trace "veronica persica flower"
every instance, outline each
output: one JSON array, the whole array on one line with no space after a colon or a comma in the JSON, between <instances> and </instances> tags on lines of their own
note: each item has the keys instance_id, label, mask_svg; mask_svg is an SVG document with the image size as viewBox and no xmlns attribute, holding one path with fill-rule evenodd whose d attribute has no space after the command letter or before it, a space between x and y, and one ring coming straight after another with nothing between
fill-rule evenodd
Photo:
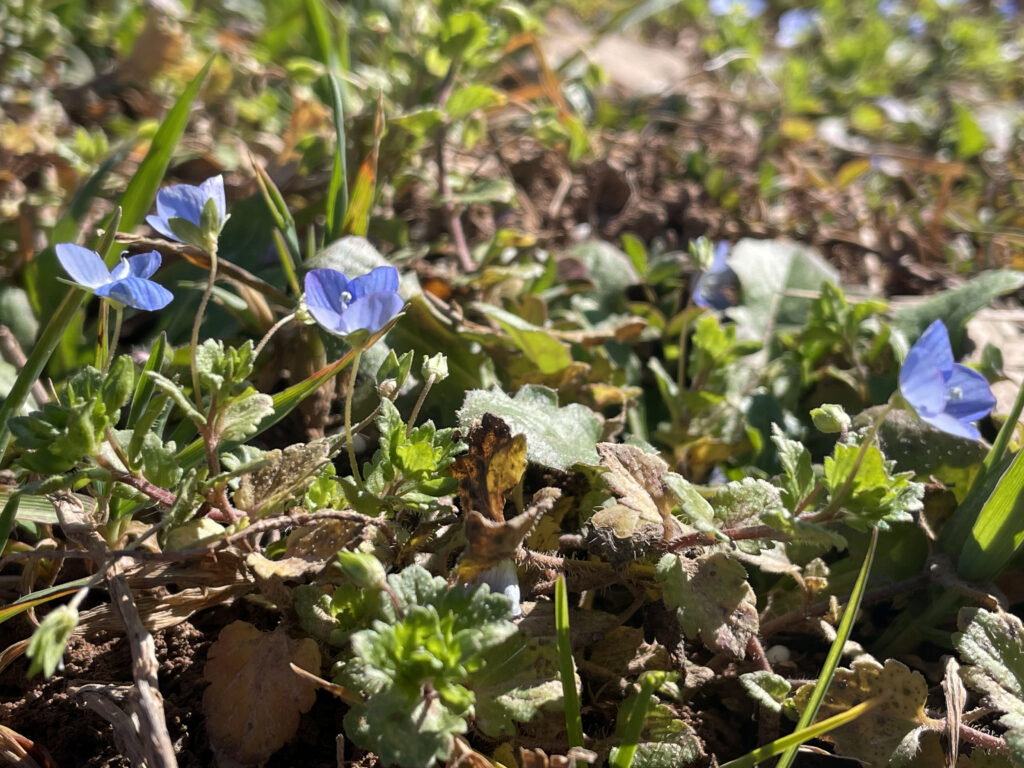
<instances>
[{"instance_id":1,"label":"veronica persica flower","mask_svg":"<svg viewBox=\"0 0 1024 768\"><path fill-rule=\"evenodd\" d=\"M899 388L903 397L913 408L920 418L929 424L948 433L971 439L980 439L980 434L973 423L990 413L996 402L986 378L972 369L954 362L948 331L941 320L935 320L911 348L902 366L899 377Z\"/></svg>"},{"instance_id":2,"label":"veronica persica flower","mask_svg":"<svg viewBox=\"0 0 1024 768\"><path fill-rule=\"evenodd\" d=\"M112 270L108 270L102 258L95 252L83 247L68 243L57 244L55 249L59 261L74 283L100 296L137 309L148 310L161 309L173 299L173 295L162 286L148 279L161 265L161 255L153 251L121 259L120 263Z\"/></svg>"},{"instance_id":3,"label":"veronica persica flower","mask_svg":"<svg viewBox=\"0 0 1024 768\"><path fill-rule=\"evenodd\" d=\"M710 267L695 280L692 292L692 300L695 305L707 309L723 310L733 305L732 291L737 279L735 272L729 267L726 260L729 252L729 244L721 241L715 248L713 261Z\"/></svg>"},{"instance_id":4,"label":"veronica persica flower","mask_svg":"<svg viewBox=\"0 0 1024 768\"><path fill-rule=\"evenodd\" d=\"M215 239L227 219L223 176L219 175L206 180L197 186L182 184L161 188L157 194L157 214L147 216L146 222L162 235L169 239L206 248L211 238ZM212 211L207 212L204 219L204 213L211 202L214 207Z\"/></svg>"},{"instance_id":5,"label":"veronica persica flower","mask_svg":"<svg viewBox=\"0 0 1024 768\"><path fill-rule=\"evenodd\" d=\"M404 302L397 292L399 284L398 271L393 267L386 266L376 268L367 274L350 279L342 273L332 269L313 269L305 276L305 303L310 313L320 326L329 332L341 336L346 336L360 330L365 330L372 334L379 330L402 309Z\"/></svg>"},{"instance_id":6,"label":"veronica persica flower","mask_svg":"<svg viewBox=\"0 0 1024 768\"><path fill-rule=\"evenodd\" d=\"M782 13L778 22L778 32L776 36L776 44L786 48L793 47L802 41L820 18L820 14L816 11L804 9L792 9Z\"/></svg>"}]
</instances>

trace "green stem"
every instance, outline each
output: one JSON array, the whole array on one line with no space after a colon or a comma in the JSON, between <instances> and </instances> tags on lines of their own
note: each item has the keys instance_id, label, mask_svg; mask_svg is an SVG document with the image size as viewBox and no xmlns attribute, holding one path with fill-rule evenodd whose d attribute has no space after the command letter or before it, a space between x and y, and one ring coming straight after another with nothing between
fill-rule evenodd
<instances>
[{"instance_id":1,"label":"green stem","mask_svg":"<svg viewBox=\"0 0 1024 768\"><path fill-rule=\"evenodd\" d=\"M414 427L416 420L424 402L436 378L436 374L431 374L426 381L416 403L408 420L406 429L407 435L411 432Z\"/></svg>"},{"instance_id":2,"label":"green stem","mask_svg":"<svg viewBox=\"0 0 1024 768\"><path fill-rule=\"evenodd\" d=\"M124 306L117 302L114 307L114 320L113 331L110 337L109 347L107 351L103 368L104 373L108 372L113 358L115 355L122 325L123 313ZM103 302L105 306L108 302Z\"/></svg>"},{"instance_id":3,"label":"green stem","mask_svg":"<svg viewBox=\"0 0 1024 768\"><path fill-rule=\"evenodd\" d=\"M210 257L210 265L208 281L201 300L192 329L190 344L190 365L193 390L193 397L199 410L202 411L203 403L199 380L197 360L197 352L199 340L199 333L204 314L215 284L217 273L217 240L211 237L207 250Z\"/></svg>"},{"instance_id":4,"label":"green stem","mask_svg":"<svg viewBox=\"0 0 1024 768\"><path fill-rule=\"evenodd\" d=\"M555 587L556 652L558 656L559 670L563 693L564 709L569 747L584 746L584 740L580 704L576 687L575 665L571 645L567 588L564 575L559 575Z\"/></svg>"},{"instance_id":5,"label":"green stem","mask_svg":"<svg viewBox=\"0 0 1024 768\"><path fill-rule=\"evenodd\" d=\"M362 492L365 488L359 468L352 435L351 420L352 405L356 384L356 379L361 359L363 348L360 346L356 348L349 380L349 384L345 402L344 421L346 441L353 477L358 487Z\"/></svg>"}]
</instances>

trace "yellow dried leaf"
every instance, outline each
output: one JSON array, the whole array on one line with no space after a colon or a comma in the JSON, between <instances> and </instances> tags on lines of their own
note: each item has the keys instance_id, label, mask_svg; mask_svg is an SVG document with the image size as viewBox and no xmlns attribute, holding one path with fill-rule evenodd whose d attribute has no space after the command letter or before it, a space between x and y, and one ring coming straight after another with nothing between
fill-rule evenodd
<instances>
[{"instance_id":1,"label":"yellow dried leaf","mask_svg":"<svg viewBox=\"0 0 1024 768\"><path fill-rule=\"evenodd\" d=\"M255 765L263 762L293 737L299 725L300 715L312 707L316 694L316 687L296 674L289 668L289 662L314 673L319 673L321 660L318 646L313 639L291 639L281 627L271 633L262 632L247 622L237 621L225 627L209 650L203 677L211 684L204 693L203 706L211 745L217 753L228 755L236 763Z\"/></svg>"},{"instance_id":2,"label":"yellow dried leaf","mask_svg":"<svg viewBox=\"0 0 1024 768\"><path fill-rule=\"evenodd\" d=\"M889 765L890 758L911 731L930 722L924 711L928 690L927 682L921 674L892 659L886 661L884 667L871 657L861 657L853 662L850 669L837 669L817 716L819 721L847 710L870 699L880 698L879 704L853 722L835 729L824 737L836 744L838 754L861 761L864 765L881 767ZM814 686L809 684L800 688L795 697L796 706L802 711Z\"/></svg>"}]
</instances>

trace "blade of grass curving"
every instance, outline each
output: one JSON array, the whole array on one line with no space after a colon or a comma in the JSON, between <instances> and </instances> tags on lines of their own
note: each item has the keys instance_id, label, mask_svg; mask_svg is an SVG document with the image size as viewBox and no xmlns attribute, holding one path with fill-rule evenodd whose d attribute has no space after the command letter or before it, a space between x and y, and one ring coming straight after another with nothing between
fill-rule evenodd
<instances>
[{"instance_id":1,"label":"blade of grass curving","mask_svg":"<svg viewBox=\"0 0 1024 768\"><path fill-rule=\"evenodd\" d=\"M110 226L104 236L100 252L109 266L113 265L120 251L120 245L115 242L113 236L116 230L132 229L140 223L153 201L170 161L171 155L186 127L191 107L212 63L212 57L185 89L156 132L145 157L127 187L115 216L119 216L119 223ZM89 294L76 288L68 292L48 322L0 409L0 464L2 464L10 438L9 420L19 412L26 400L32 383L39 379L63 335Z\"/></svg>"},{"instance_id":2,"label":"blade of grass curving","mask_svg":"<svg viewBox=\"0 0 1024 768\"><path fill-rule=\"evenodd\" d=\"M276 229L272 231L272 235L279 258L280 263L284 272L289 285L297 297L302 294L302 289L299 283L293 258L283 237L280 230Z\"/></svg>"},{"instance_id":3,"label":"blade of grass curving","mask_svg":"<svg viewBox=\"0 0 1024 768\"><path fill-rule=\"evenodd\" d=\"M346 140L344 107L339 82L332 71L327 76L331 97L331 102L336 138L336 144L331 177L329 185L326 206L326 222L327 238L329 242L338 239L342 233L341 225L345 218L349 202L347 180Z\"/></svg>"},{"instance_id":4,"label":"blade of grass curving","mask_svg":"<svg viewBox=\"0 0 1024 768\"><path fill-rule=\"evenodd\" d=\"M378 99L374 125L374 141L370 152L361 164L354 183L349 202L341 227L343 233L365 236L369 226L369 220L376 188L379 152L384 132L385 123L382 100Z\"/></svg>"},{"instance_id":5,"label":"blade of grass curving","mask_svg":"<svg viewBox=\"0 0 1024 768\"><path fill-rule=\"evenodd\" d=\"M760 747L741 757L724 764L719 768L752 768L758 764L788 749L796 749L801 744L851 722L869 711L882 702L881 698L875 697L852 707L848 710L794 732Z\"/></svg>"},{"instance_id":6,"label":"blade of grass curving","mask_svg":"<svg viewBox=\"0 0 1024 768\"><path fill-rule=\"evenodd\" d=\"M1019 450L1006 472L1002 474L990 496L985 501L970 532L963 544L956 564L958 575L970 580L988 580L994 578L1007 565L1024 542L1024 450Z\"/></svg>"},{"instance_id":7,"label":"blade of grass curving","mask_svg":"<svg viewBox=\"0 0 1024 768\"><path fill-rule=\"evenodd\" d=\"M878 541L878 528L873 528L864 560L838 628L836 637L828 653L817 683L799 720L796 729L798 731L806 729L814 720L837 668L846 642L851 633L867 583ZM777 764L776 768L790 768L799 748L800 741L787 748Z\"/></svg>"},{"instance_id":8,"label":"blade of grass curving","mask_svg":"<svg viewBox=\"0 0 1024 768\"><path fill-rule=\"evenodd\" d=\"M334 44L327 12L321 0L307 0L306 7L308 16L321 60L331 74L340 72L340 64L337 50Z\"/></svg>"},{"instance_id":9,"label":"blade of grass curving","mask_svg":"<svg viewBox=\"0 0 1024 768\"><path fill-rule=\"evenodd\" d=\"M215 59L211 56L199 72L186 87L175 104L165 117L155 134L145 157L130 181L121 200L122 214L120 230L131 230L142 223L147 212L151 207L168 168L172 154L187 126L193 104ZM105 254L108 266L112 266L120 250L120 245L115 243Z\"/></svg>"},{"instance_id":10,"label":"blade of grass curving","mask_svg":"<svg viewBox=\"0 0 1024 768\"><path fill-rule=\"evenodd\" d=\"M32 608L46 603L55 599L75 593L82 587L95 582L95 576L87 576L80 579L33 592L6 606L0 608L0 624L15 616L20 614Z\"/></svg>"},{"instance_id":11,"label":"blade of grass curving","mask_svg":"<svg viewBox=\"0 0 1024 768\"><path fill-rule=\"evenodd\" d=\"M636 753L639 743L651 698L654 692L665 682L668 672L646 672L642 678L640 692L632 704L625 723L621 744L608 763L615 768L630 768Z\"/></svg>"},{"instance_id":12,"label":"blade of grass curving","mask_svg":"<svg viewBox=\"0 0 1024 768\"><path fill-rule=\"evenodd\" d=\"M584 745L581 711L576 685L575 667L571 645L567 591L564 575L560 575L556 583L555 600L556 641L559 669L563 692L564 710L570 748Z\"/></svg>"},{"instance_id":13,"label":"blade of grass curving","mask_svg":"<svg viewBox=\"0 0 1024 768\"><path fill-rule=\"evenodd\" d=\"M166 351L167 339L166 332L161 332L155 341L141 373L138 378L126 424L130 428L134 426L149 402L155 388L153 381L146 373L150 371L160 372L163 364Z\"/></svg>"},{"instance_id":14,"label":"blade of grass curving","mask_svg":"<svg viewBox=\"0 0 1024 768\"><path fill-rule=\"evenodd\" d=\"M269 212L286 243L288 252L293 262L301 261L301 251L295 222L281 193L265 169L253 160L252 164L256 174L257 183L260 187ZM291 270L294 274L294 265Z\"/></svg>"}]
</instances>

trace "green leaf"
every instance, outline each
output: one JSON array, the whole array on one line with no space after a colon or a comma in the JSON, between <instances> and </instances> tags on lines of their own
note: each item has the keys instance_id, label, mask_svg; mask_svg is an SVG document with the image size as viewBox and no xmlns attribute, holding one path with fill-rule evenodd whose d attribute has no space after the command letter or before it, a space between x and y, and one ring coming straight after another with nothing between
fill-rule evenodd
<instances>
[{"instance_id":1,"label":"green leaf","mask_svg":"<svg viewBox=\"0 0 1024 768\"><path fill-rule=\"evenodd\" d=\"M494 178L469 181L459 189L451 193L450 197L451 201L462 205L502 203L507 204L515 199L515 185L510 181L503 178Z\"/></svg>"},{"instance_id":2,"label":"green leaf","mask_svg":"<svg viewBox=\"0 0 1024 768\"><path fill-rule=\"evenodd\" d=\"M840 276L815 250L807 246L786 240L764 241L743 239L732 248L727 262L739 279L743 304L728 311L739 326L755 338L763 338L767 329L803 325L810 311L811 300L792 296L780 296L784 291L818 291L824 282L839 283Z\"/></svg>"},{"instance_id":3,"label":"green leaf","mask_svg":"<svg viewBox=\"0 0 1024 768\"><path fill-rule=\"evenodd\" d=\"M260 429L262 421L274 413L274 402L271 396L256 392L250 388L240 395L234 397L218 415L218 428L223 439L227 441L241 441L257 433Z\"/></svg>"},{"instance_id":4,"label":"green leaf","mask_svg":"<svg viewBox=\"0 0 1024 768\"><path fill-rule=\"evenodd\" d=\"M517 348L521 350L529 361L533 363L542 374L549 375L562 371L573 362L568 346L555 338L547 331L511 313L489 304L476 302L473 308L494 319Z\"/></svg>"},{"instance_id":5,"label":"green leaf","mask_svg":"<svg viewBox=\"0 0 1024 768\"><path fill-rule=\"evenodd\" d=\"M965 324L974 313L987 306L998 296L1017 290L1024 285L1024 272L1013 270L991 270L975 276L959 287L944 291L921 302L901 308L894 312L892 320L893 329L900 332L908 346L901 350L901 359L909 349L910 341L917 339L935 319L942 319L949 333L954 350L959 349Z\"/></svg>"},{"instance_id":6,"label":"green leaf","mask_svg":"<svg viewBox=\"0 0 1024 768\"><path fill-rule=\"evenodd\" d=\"M667 607L677 609L677 616L682 630L688 637L699 638L711 650L728 654L735 658L744 658L748 641L757 634L759 625L755 594L747 581L746 569L740 563L721 552L708 552L694 559L684 558L674 554L665 554L657 565L656 578L662 585L664 602Z\"/></svg>"},{"instance_id":7,"label":"green leaf","mask_svg":"<svg viewBox=\"0 0 1024 768\"><path fill-rule=\"evenodd\" d=\"M581 404L571 404L559 409L557 393L545 387L528 385L521 388L512 399L497 387L491 391L475 390L468 392L458 415L460 425L467 430L486 413L497 415L508 424L513 434L524 433L527 440L527 458L536 464L564 470L577 463L596 464L600 461L595 447L601 433L602 419L596 414Z\"/></svg>"},{"instance_id":8,"label":"green leaf","mask_svg":"<svg viewBox=\"0 0 1024 768\"><path fill-rule=\"evenodd\" d=\"M1007 729L1005 737L1014 762L1018 765L1024 763L1024 626L1016 616L1006 613L993 613L982 609L964 608L958 616L959 632L953 635L953 642L965 664L959 672L967 686L982 694L983 704L1002 713L998 722Z\"/></svg>"},{"instance_id":9,"label":"green leaf","mask_svg":"<svg viewBox=\"0 0 1024 768\"><path fill-rule=\"evenodd\" d=\"M449 98L444 107L450 118L457 120L467 116L477 110L505 104L505 97L503 93L488 85L480 83L474 83L455 90Z\"/></svg>"},{"instance_id":10,"label":"green leaf","mask_svg":"<svg viewBox=\"0 0 1024 768\"><path fill-rule=\"evenodd\" d=\"M639 283L640 279L629 256L605 241L591 240L576 246L568 251L569 256L579 261L585 268L589 279L594 285L593 295L605 310L609 310L621 304L628 288Z\"/></svg>"},{"instance_id":11,"label":"green leaf","mask_svg":"<svg viewBox=\"0 0 1024 768\"><path fill-rule=\"evenodd\" d=\"M490 650L484 655L485 667L472 678L469 684L476 697L476 726L491 739L515 733L515 722L530 722L542 711L555 715L562 711L563 693L558 674L558 662L554 644L537 638L527 638L517 635Z\"/></svg>"},{"instance_id":12,"label":"green leaf","mask_svg":"<svg viewBox=\"0 0 1024 768\"><path fill-rule=\"evenodd\" d=\"M341 226L346 217L348 205L347 151L346 142L344 106L339 81L333 72L328 72L327 79L330 90L333 121L335 129L335 149L333 157L332 172L328 188L326 203L326 238L330 241L336 240L341 234ZM318 3L318 0L310 0L310 4Z\"/></svg>"},{"instance_id":13,"label":"green leaf","mask_svg":"<svg viewBox=\"0 0 1024 768\"><path fill-rule=\"evenodd\" d=\"M673 532L679 532L671 514L677 498L666 489L664 479L669 473L668 466L658 455L645 452L637 446L625 444L601 443L596 447L601 457L601 466L608 470L601 478L619 501L599 510L591 518L591 524L598 528L610 528L618 538L630 538L646 525L669 526Z\"/></svg>"},{"instance_id":14,"label":"green leaf","mask_svg":"<svg viewBox=\"0 0 1024 768\"><path fill-rule=\"evenodd\" d=\"M761 706L771 711L782 712L782 704L791 691L792 686L786 679L772 672L758 671L741 674L739 678L742 685L749 695Z\"/></svg>"},{"instance_id":15,"label":"green leaf","mask_svg":"<svg viewBox=\"0 0 1024 768\"><path fill-rule=\"evenodd\" d=\"M648 705L639 739L629 764L635 768L671 768L690 765L705 757L701 742L696 732L669 707L648 696ZM611 750L609 761L612 766L627 765L623 760L629 755L620 746ZM620 708L621 713L638 704L643 695L642 691L625 700Z\"/></svg>"},{"instance_id":16,"label":"green leaf","mask_svg":"<svg viewBox=\"0 0 1024 768\"><path fill-rule=\"evenodd\" d=\"M198 411L190 398L186 395L178 384L170 379L154 371L147 373L157 388L166 393L191 421L198 425L206 425L206 417Z\"/></svg>"},{"instance_id":17,"label":"green leaf","mask_svg":"<svg viewBox=\"0 0 1024 768\"><path fill-rule=\"evenodd\" d=\"M973 157L983 151L988 145L987 138L975 120L971 109L963 103L955 102L953 106L955 119L956 154L959 159L967 159Z\"/></svg>"},{"instance_id":18,"label":"green leaf","mask_svg":"<svg viewBox=\"0 0 1024 768\"><path fill-rule=\"evenodd\" d=\"M957 571L963 578L979 581L990 580L1001 572L1024 542L1024 451L1019 450L1008 468L999 478L998 482L981 509L957 560Z\"/></svg>"},{"instance_id":19,"label":"green leaf","mask_svg":"<svg viewBox=\"0 0 1024 768\"><path fill-rule=\"evenodd\" d=\"M32 636L26 650L26 655L32 660L26 675L30 678L41 671L48 680L54 673L63 656L67 642L78 623L78 611L66 604L52 610L41 623Z\"/></svg>"},{"instance_id":20,"label":"green leaf","mask_svg":"<svg viewBox=\"0 0 1024 768\"><path fill-rule=\"evenodd\" d=\"M844 511L844 521L860 531L876 525L884 529L891 523L911 521L911 513L923 507L924 485L912 481L913 472L892 474L894 462L886 461L876 445L864 446L840 443L835 446L833 456L825 458L823 482L826 489L833 498L841 498L841 505Z\"/></svg>"}]
</instances>

